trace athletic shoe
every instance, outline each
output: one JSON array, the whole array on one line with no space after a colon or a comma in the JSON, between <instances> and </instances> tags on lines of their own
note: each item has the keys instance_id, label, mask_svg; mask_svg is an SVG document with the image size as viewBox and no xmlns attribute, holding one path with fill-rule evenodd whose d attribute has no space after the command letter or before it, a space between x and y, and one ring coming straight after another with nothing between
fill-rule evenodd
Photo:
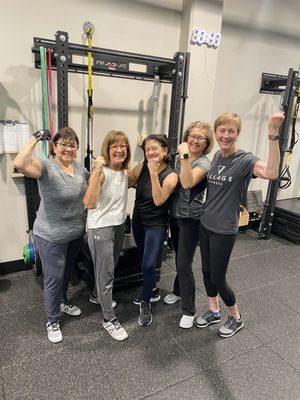
<instances>
[{"instance_id":1,"label":"athletic shoe","mask_svg":"<svg viewBox=\"0 0 300 400\"><path fill-rule=\"evenodd\" d=\"M204 328L210 325L210 324L214 324L220 322L221 318L221 313L219 312L214 312L210 310L209 310L201 316L196 319L196 324L198 328Z\"/></svg>"},{"instance_id":2,"label":"athletic shoe","mask_svg":"<svg viewBox=\"0 0 300 400\"><path fill-rule=\"evenodd\" d=\"M102 325L115 340L122 341L128 338L128 335L124 328L121 326L117 318L116 317L111 320L106 322L107 321L103 321Z\"/></svg>"},{"instance_id":3,"label":"athletic shoe","mask_svg":"<svg viewBox=\"0 0 300 400\"><path fill-rule=\"evenodd\" d=\"M48 322L46 325L48 340L53 343L57 343L61 341L62 341L62 334L60 329L59 322L52 322L54 323Z\"/></svg>"},{"instance_id":4,"label":"athletic shoe","mask_svg":"<svg viewBox=\"0 0 300 400\"><path fill-rule=\"evenodd\" d=\"M168 304L169 305L173 304L181 300L181 297L174 294L174 293L170 293L164 297L164 303Z\"/></svg>"},{"instance_id":5,"label":"athletic shoe","mask_svg":"<svg viewBox=\"0 0 300 400\"><path fill-rule=\"evenodd\" d=\"M157 288L153 290L152 297L151 296L150 301L151 303L158 302L161 298L159 291L159 288ZM133 299L133 303L137 305L140 305L142 300L142 292Z\"/></svg>"},{"instance_id":6,"label":"athletic shoe","mask_svg":"<svg viewBox=\"0 0 300 400\"><path fill-rule=\"evenodd\" d=\"M180 321L179 326L182 328L186 329L191 328L193 327L194 319L195 316L193 316L183 315Z\"/></svg>"},{"instance_id":7,"label":"athletic shoe","mask_svg":"<svg viewBox=\"0 0 300 400\"><path fill-rule=\"evenodd\" d=\"M234 316L229 316L226 321L224 325L220 328L219 328L218 332L220 336L225 338L233 336L233 335L241 329L243 328L244 324L241 317L238 320L233 317Z\"/></svg>"},{"instance_id":8,"label":"athletic shoe","mask_svg":"<svg viewBox=\"0 0 300 400\"><path fill-rule=\"evenodd\" d=\"M62 303L60 306L60 311L61 313L65 313L72 316L78 316L82 313L81 312L80 308L76 306L69 303Z\"/></svg>"},{"instance_id":9,"label":"athletic shoe","mask_svg":"<svg viewBox=\"0 0 300 400\"><path fill-rule=\"evenodd\" d=\"M144 301L141 301L140 308L140 314L138 320L139 325L144 326L150 325L152 321L151 304Z\"/></svg>"},{"instance_id":10,"label":"athletic shoe","mask_svg":"<svg viewBox=\"0 0 300 400\"><path fill-rule=\"evenodd\" d=\"M90 302L94 304L100 304L98 297L94 296L91 292L89 299ZM117 306L117 302L113 299L112 300L112 308L115 308Z\"/></svg>"}]
</instances>

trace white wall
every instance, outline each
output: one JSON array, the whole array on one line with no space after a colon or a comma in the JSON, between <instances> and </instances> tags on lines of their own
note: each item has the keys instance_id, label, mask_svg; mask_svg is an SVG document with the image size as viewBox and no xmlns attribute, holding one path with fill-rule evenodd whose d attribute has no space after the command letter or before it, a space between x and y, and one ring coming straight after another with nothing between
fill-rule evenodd
<instances>
[{"instance_id":1,"label":"white wall","mask_svg":"<svg viewBox=\"0 0 300 400\"><path fill-rule=\"evenodd\" d=\"M270 113L278 110L280 103L280 96L261 94L259 92L262 72L286 75L290 67L298 69L300 61L300 30L298 18L300 14L300 4L298 0L288 0L284 2L277 0L224 0L224 7L222 29L222 41L219 53L213 113L214 118L221 113L227 111L232 111L241 115L243 124L239 142L240 147L252 151L265 160L267 153L267 118ZM278 198L285 198L296 197L300 195L300 171L299 142L295 148L294 156L291 165L293 183L290 189L279 192ZM251 188L263 189L264 193L268 182L258 179L252 181Z\"/></svg>"},{"instance_id":2,"label":"white wall","mask_svg":"<svg viewBox=\"0 0 300 400\"><path fill-rule=\"evenodd\" d=\"M71 0L54 0L50 2L33 0L26 2L11 0L2 7L1 24L1 52L5 55L0 64L0 119L15 119L29 122L33 131L41 127L40 82L40 71L33 68L33 57L31 50L34 36L50 39L54 39L54 35L57 30L64 30L68 32L70 42L81 43L83 22L90 20L95 24L94 46L171 58L178 49L180 32L181 14L177 7L171 9L135 1L117 0ZM94 119L95 147L98 154L102 139L107 131L113 129L124 129L128 134L133 148L134 162L143 158L140 149L136 147L138 133L148 133L151 126L152 105L150 99L152 92L152 84L148 82L139 82L121 79L94 77ZM0 156L0 200L1 204L0 215L1 222L0 239L0 262L10 261L22 258L22 249L27 240L26 230L28 226L23 178L13 179L7 174L12 156ZM69 74L69 123L79 135L82 143L81 156L84 152L86 117L86 78L78 74ZM166 133L168 126L168 104L170 100L170 85L162 85L158 130ZM7 36L13 27L14 33L8 41ZM133 192L130 196L130 206L132 206Z\"/></svg>"},{"instance_id":3,"label":"white wall","mask_svg":"<svg viewBox=\"0 0 300 400\"><path fill-rule=\"evenodd\" d=\"M261 157L265 157L267 142L266 137L267 115L278 108L280 99L275 96L258 94L262 72L286 74L289 67L298 67L300 51L299 0L224 0L224 14L222 22L223 0L157 0L153 2L149 0L54 0L50 2L33 0L26 2L12 0L1 7L1 52L3 56L0 65L0 119L16 119L29 122L32 131L41 127L40 82L40 72L33 68L33 57L31 50L34 36L53 39L57 29L69 32L71 42L82 43L82 23L90 19L96 26L94 46L172 58L173 54L179 50L191 51L191 67L189 79L189 98L187 103L185 125L196 119L212 120L223 111L235 111L243 117L243 128L240 140L240 147L256 152ZM111 129L123 129L129 134L134 156L133 165L143 157L136 145L138 134L150 132L152 103L151 105L152 84L112 78L94 77L94 94L95 116L94 125L96 154L106 132ZM8 171L12 156L0 156L0 250L0 262L22 259L22 248L27 240L27 219L23 179L10 179ZM82 142L81 159L84 154L86 118L86 77L76 74L69 74L69 123L78 133ZM193 27L201 26L209 31L219 31L222 23L222 36L220 50L189 44ZM158 132L167 132L170 95L170 87L163 84L158 115ZM294 182L290 190L279 195L286 198L300 195L300 164L298 143L291 167ZM256 180L254 187L265 188L261 180ZM128 208L132 208L133 196L131 192ZM13 27L14 34L8 36Z\"/></svg>"}]
</instances>

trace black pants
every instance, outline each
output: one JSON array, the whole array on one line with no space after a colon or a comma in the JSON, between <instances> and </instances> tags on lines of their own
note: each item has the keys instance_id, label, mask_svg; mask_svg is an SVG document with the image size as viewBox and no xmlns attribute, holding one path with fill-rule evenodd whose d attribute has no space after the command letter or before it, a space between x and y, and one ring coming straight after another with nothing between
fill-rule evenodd
<instances>
[{"instance_id":1,"label":"black pants","mask_svg":"<svg viewBox=\"0 0 300 400\"><path fill-rule=\"evenodd\" d=\"M171 217L170 220L170 228L171 238L173 246L175 253L175 261L177 274L175 278L173 288L173 292L176 296L180 296L180 292L178 276L177 263L178 244L179 240L179 221L177 218Z\"/></svg>"},{"instance_id":2,"label":"black pants","mask_svg":"<svg viewBox=\"0 0 300 400\"><path fill-rule=\"evenodd\" d=\"M195 314L195 280L192 265L195 252L199 239L199 221L191 219L178 219L172 222L175 224L175 231L177 242L174 247L176 253L176 262L177 276L175 280L173 293L181 296L182 306L182 314L191 316ZM178 284L179 291L175 292Z\"/></svg>"},{"instance_id":3,"label":"black pants","mask_svg":"<svg viewBox=\"0 0 300 400\"><path fill-rule=\"evenodd\" d=\"M200 223L199 232L200 247L202 260L202 270L204 283L207 295L210 297L215 297L219 294L225 304L229 307L235 305L236 301L234 292L229 286L226 281L226 273L227 271L231 253L236 239L237 234L217 234L208 230Z\"/></svg>"}]
</instances>

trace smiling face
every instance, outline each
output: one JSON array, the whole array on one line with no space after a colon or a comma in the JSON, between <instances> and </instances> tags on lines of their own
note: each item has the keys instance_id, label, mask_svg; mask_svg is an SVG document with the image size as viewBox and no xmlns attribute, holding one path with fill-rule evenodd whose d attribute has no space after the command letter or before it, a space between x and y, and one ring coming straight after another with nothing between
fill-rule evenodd
<instances>
[{"instance_id":1,"label":"smiling face","mask_svg":"<svg viewBox=\"0 0 300 400\"><path fill-rule=\"evenodd\" d=\"M146 142L144 150L145 152L145 156L148 162L151 159L156 159L160 162L164 161L166 156L168 153L168 149L167 147L163 147L160 142L154 139L151 139Z\"/></svg>"},{"instance_id":2,"label":"smiling face","mask_svg":"<svg viewBox=\"0 0 300 400\"><path fill-rule=\"evenodd\" d=\"M64 140L61 138L55 143L53 143L53 148L56 159L60 162L67 164L71 163L77 156L77 154L78 146L76 142L69 140Z\"/></svg>"},{"instance_id":3,"label":"smiling face","mask_svg":"<svg viewBox=\"0 0 300 400\"><path fill-rule=\"evenodd\" d=\"M231 154L235 152L237 150L237 146L236 142L239 134L238 129L235 123L231 122L232 123L228 123L217 126L216 130L215 131L215 137L218 144L222 153L222 155L226 156Z\"/></svg>"},{"instance_id":4,"label":"smiling face","mask_svg":"<svg viewBox=\"0 0 300 400\"><path fill-rule=\"evenodd\" d=\"M203 128L195 127L190 131L190 132L187 138L187 142L189 147L189 154L197 156L203 154L204 150L208 147L209 143L209 141L207 135L207 130Z\"/></svg>"},{"instance_id":5,"label":"smiling face","mask_svg":"<svg viewBox=\"0 0 300 400\"><path fill-rule=\"evenodd\" d=\"M127 157L127 148L128 148L126 143L125 140L120 138L114 142L110 145L109 146L109 154L110 166L113 170L114 169L120 170Z\"/></svg>"}]
</instances>

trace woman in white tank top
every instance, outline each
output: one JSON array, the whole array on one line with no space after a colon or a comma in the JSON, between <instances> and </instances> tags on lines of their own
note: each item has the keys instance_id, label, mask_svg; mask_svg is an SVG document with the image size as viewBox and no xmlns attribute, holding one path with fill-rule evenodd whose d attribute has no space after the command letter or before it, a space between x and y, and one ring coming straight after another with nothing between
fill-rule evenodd
<instances>
[{"instance_id":1,"label":"woman in white tank top","mask_svg":"<svg viewBox=\"0 0 300 400\"><path fill-rule=\"evenodd\" d=\"M89 182L89 186L83 201L88 210L87 227L88 241L94 265L95 279L95 284L97 291L98 301L101 305L103 316L103 326L115 340L125 340L128 336L125 330L121 326L113 310L112 293L114 278L114 270L117 263L124 239L128 183L127 169L130 161L130 150L129 143L126 133L119 131L110 131L106 136L103 142L101 156L97 158Z\"/></svg>"}]
</instances>

